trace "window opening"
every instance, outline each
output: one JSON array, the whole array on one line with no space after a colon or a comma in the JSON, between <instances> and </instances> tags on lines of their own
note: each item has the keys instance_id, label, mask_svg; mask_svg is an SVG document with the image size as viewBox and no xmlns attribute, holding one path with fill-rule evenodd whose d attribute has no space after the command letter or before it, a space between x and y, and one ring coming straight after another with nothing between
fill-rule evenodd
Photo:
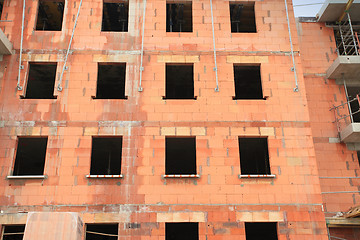
<instances>
[{"instance_id":1,"label":"window opening","mask_svg":"<svg viewBox=\"0 0 360 240\"><path fill-rule=\"evenodd\" d=\"M4 0L0 0L0 21L1 19L2 13Z\"/></svg>"},{"instance_id":2,"label":"window opening","mask_svg":"<svg viewBox=\"0 0 360 240\"><path fill-rule=\"evenodd\" d=\"M192 32L192 2L185 2L181 3L167 3L166 6L166 12L167 16L166 21L166 31L169 32Z\"/></svg>"},{"instance_id":3,"label":"window opening","mask_svg":"<svg viewBox=\"0 0 360 240\"><path fill-rule=\"evenodd\" d=\"M356 122L360 122L360 114L359 110L360 110L359 102L357 99L357 95L360 94L360 87L348 86L347 85L348 99L349 101L355 99L355 100L350 102L351 113L353 114L353 121Z\"/></svg>"},{"instance_id":4,"label":"window opening","mask_svg":"<svg viewBox=\"0 0 360 240\"><path fill-rule=\"evenodd\" d=\"M93 137L92 140L91 166L90 173L92 175L119 175L121 172L122 148L122 137Z\"/></svg>"},{"instance_id":5,"label":"window opening","mask_svg":"<svg viewBox=\"0 0 360 240\"><path fill-rule=\"evenodd\" d=\"M166 142L165 151L166 153L165 174L196 174L196 141L195 137L166 137Z\"/></svg>"},{"instance_id":6,"label":"window opening","mask_svg":"<svg viewBox=\"0 0 360 240\"><path fill-rule=\"evenodd\" d=\"M98 63L98 77L97 86L96 99L128 99L125 95L125 87L126 67L126 63L112 64L108 64Z\"/></svg>"},{"instance_id":7,"label":"window opening","mask_svg":"<svg viewBox=\"0 0 360 240\"><path fill-rule=\"evenodd\" d=\"M241 173L242 175L249 174L270 174L269 156L268 151L268 147L267 138L239 138L240 163Z\"/></svg>"},{"instance_id":8,"label":"window opening","mask_svg":"<svg viewBox=\"0 0 360 240\"><path fill-rule=\"evenodd\" d=\"M25 229L25 225L7 225L3 226L2 240L22 240L23 238L24 233Z\"/></svg>"},{"instance_id":9,"label":"window opening","mask_svg":"<svg viewBox=\"0 0 360 240\"><path fill-rule=\"evenodd\" d=\"M243 99L264 99L263 96L261 79L260 66L250 66L238 65L234 65L234 73L235 93L235 97L233 97L234 100Z\"/></svg>"},{"instance_id":10,"label":"window opening","mask_svg":"<svg viewBox=\"0 0 360 240\"><path fill-rule=\"evenodd\" d=\"M29 71L27 85L26 94L24 98L29 99L56 99L56 96L53 95L55 82L57 64L55 63L48 64L38 63L29 63Z\"/></svg>"},{"instance_id":11,"label":"window opening","mask_svg":"<svg viewBox=\"0 0 360 240\"><path fill-rule=\"evenodd\" d=\"M85 239L88 240L117 240L118 238L118 224L86 224L86 235Z\"/></svg>"},{"instance_id":12,"label":"window opening","mask_svg":"<svg viewBox=\"0 0 360 240\"><path fill-rule=\"evenodd\" d=\"M43 175L46 155L47 141L48 137L41 137L37 138L29 137L18 137L18 143L17 150L14 167L13 174L14 176L35 175Z\"/></svg>"},{"instance_id":13,"label":"window opening","mask_svg":"<svg viewBox=\"0 0 360 240\"><path fill-rule=\"evenodd\" d=\"M257 240L261 239L272 240L278 240L277 231L277 223L273 222L246 222L245 224L246 240Z\"/></svg>"},{"instance_id":14,"label":"window opening","mask_svg":"<svg viewBox=\"0 0 360 240\"><path fill-rule=\"evenodd\" d=\"M254 10L254 2L245 2L240 4L238 3L230 3L230 11L231 31L233 33L255 33L256 31L255 11Z\"/></svg>"},{"instance_id":15,"label":"window opening","mask_svg":"<svg viewBox=\"0 0 360 240\"><path fill-rule=\"evenodd\" d=\"M39 0L38 11L38 13L36 25L36 30L45 31L61 31L62 27L63 16L64 10L65 1L64 0L60 1L58 1Z\"/></svg>"},{"instance_id":16,"label":"window opening","mask_svg":"<svg viewBox=\"0 0 360 240\"><path fill-rule=\"evenodd\" d=\"M129 6L128 1L120 1L104 0L103 5L102 31L111 32L128 32L128 16Z\"/></svg>"},{"instance_id":17,"label":"window opening","mask_svg":"<svg viewBox=\"0 0 360 240\"><path fill-rule=\"evenodd\" d=\"M194 87L193 64L189 65L188 64L184 65L180 65L166 64L166 97L163 99L196 99L194 96Z\"/></svg>"},{"instance_id":18,"label":"window opening","mask_svg":"<svg viewBox=\"0 0 360 240\"><path fill-rule=\"evenodd\" d=\"M199 236L198 223L191 223L187 222L185 223L165 223L165 239L168 240L185 240L183 239L190 240L198 240Z\"/></svg>"}]
</instances>

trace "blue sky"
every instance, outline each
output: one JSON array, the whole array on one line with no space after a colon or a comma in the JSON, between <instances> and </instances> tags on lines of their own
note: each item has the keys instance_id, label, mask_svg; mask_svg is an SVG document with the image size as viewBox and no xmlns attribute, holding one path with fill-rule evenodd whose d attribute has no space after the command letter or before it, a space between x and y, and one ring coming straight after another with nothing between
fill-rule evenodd
<instances>
[{"instance_id":1,"label":"blue sky","mask_svg":"<svg viewBox=\"0 0 360 240\"><path fill-rule=\"evenodd\" d=\"M293 1L295 16L296 17L302 16L309 17L309 16L314 17L319 11L322 5L323 4L316 4L325 2L325 0L293 0ZM304 6L296 6L298 5L306 5ZM312 5L307 5L307 4L311 4Z\"/></svg>"}]
</instances>

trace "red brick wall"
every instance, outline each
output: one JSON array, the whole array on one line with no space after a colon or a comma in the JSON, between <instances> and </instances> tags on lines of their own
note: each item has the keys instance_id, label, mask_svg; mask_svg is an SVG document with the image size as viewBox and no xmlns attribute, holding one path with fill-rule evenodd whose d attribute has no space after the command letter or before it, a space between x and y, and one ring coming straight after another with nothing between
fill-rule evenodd
<instances>
[{"instance_id":1,"label":"red brick wall","mask_svg":"<svg viewBox=\"0 0 360 240\"><path fill-rule=\"evenodd\" d=\"M325 219L321 209L322 201L305 88L300 57L296 56L300 92L294 92L295 82L292 65L284 2L279 0L256 1L255 6L258 33L230 34L229 1L214 1L215 32L220 92L216 92L210 10L209 1L193 0L193 33L165 33L165 1L147 1L144 52L143 92L138 92L140 59L142 1L130 1L129 33L100 33L102 9L101 1L84 1L75 33L72 49L62 83L63 91L54 90L57 100L18 99L23 92L16 90L18 64L21 0L4 3L5 18L14 22L0 24L14 45L16 52L13 56L4 56L0 69L1 82L0 105L1 112L0 145L1 162L0 203L6 212L29 211L61 211L86 213L99 212L131 212L127 218L114 220L120 222L142 222L154 224L139 233L126 231L125 235L139 236L143 239L164 239L164 224L158 221L158 213L190 210L204 213L206 221L200 224L200 239L233 239L235 235L244 235L244 221L279 221L279 239L326 239ZM58 61L56 86L78 7L76 1L66 1L63 31L54 33L34 31L37 1L27 2L24 42L24 68L21 72L21 86L26 83L28 61L43 62ZM45 168L46 180L4 180L11 173L16 147L17 136L49 136ZM86 179L90 168L91 136L122 135L124 140L123 147L122 179ZM196 136L198 179L164 179L165 136ZM238 136L260 136L268 138L271 172L277 176L273 179L239 179L240 170ZM128 100L93 100L96 91L97 62L127 62L126 93ZM194 63L195 100L162 100L165 93L165 63ZM267 100L231 100L234 94L233 63L261 64L262 86ZM294 18L291 11L291 25L295 51L299 50ZM111 215L95 220L83 215L84 222L109 221ZM269 215L269 211L280 213L283 219L279 220ZM180 217L180 221L190 221Z\"/></svg>"},{"instance_id":2,"label":"red brick wall","mask_svg":"<svg viewBox=\"0 0 360 240\"><path fill-rule=\"evenodd\" d=\"M318 164L319 176L324 178L320 178L321 192L358 191L359 179L349 179L352 177L357 177L360 170L356 152L348 150L345 144L333 142L338 138L338 133L336 125L334 122L335 118L334 113L329 109L346 101L344 89L342 85L335 84L335 80L330 79L326 79L325 73L328 68L337 57L333 30L320 23L301 23L299 27L300 34L302 58L310 117L311 127L313 135L316 158ZM340 211L344 212L353 206L359 205L360 201L359 193L329 193L322 195L326 212L331 216Z\"/></svg>"}]
</instances>

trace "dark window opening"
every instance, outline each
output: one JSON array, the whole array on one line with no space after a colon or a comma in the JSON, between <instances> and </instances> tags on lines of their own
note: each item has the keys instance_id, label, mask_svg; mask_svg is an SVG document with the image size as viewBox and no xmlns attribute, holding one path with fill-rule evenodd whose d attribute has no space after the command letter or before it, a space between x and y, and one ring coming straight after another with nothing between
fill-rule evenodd
<instances>
[{"instance_id":1,"label":"dark window opening","mask_svg":"<svg viewBox=\"0 0 360 240\"><path fill-rule=\"evenodd\" d=\"M231 32L236 33L255 33L256 31L255 11L254 10L254 2L245 2L240 4L230 3L230 14L231 28Z\"/></svg>"},{"instance_id":2,"label":"dark window opening","mask_svg":"<svg viewBox=\"0 0 360 240\"><path fill-rule=\"evenodd\" d=\"M18 143L17 150L14 167L13 174L14 176L35 175L43 175L45 162L47 143L47 137L41 137L37 138L29 137L18 137Z\"/></svg>"},{"instance_id":3,"label":"dark window opening","mask_svg":"<svg viewBox=\"0 0 360 240\"><path fill-rule=\"evenodd\" d=\"M165 239L168 240L185 240L183 239L190 240L198 240L199 236L198 223L191 223L185 222L187 223L165 223Z\"/></svg>"},{"instance_id":4,"label":"dark window opening","mask_svg":"<svg viewBox=\"0 0 360 240\"><path fill-rule=\"evenodd\" d=\"M196 174L196 141L195 137L166 137L166 142L165 151L166 157L165 170L165 174Z\"/></svg>"},{"instance_id":5,"label":"dark window opening","mask_svg":"<svg viewBox=\"0 0 360 240\"><path fill-rule=\"evenodd\" d=\"M268 147L267 138L239 138L240 163L241 170L241 174L270 174L269 156L268 151Z\"/></svg>"},{"instance_id":6,"label":"dark window opening","mask_svg":"<svg viewBox=\"0 0 360 240\"><path fill-rule=\"evenodd\" d=\"M194 87L193 64L189 65L180 65L166 64L166 97L163 99L196 99L194 96Z\"/></svg>"},{"instance_id":7,"label":"dark window opening","mask_svg":"<svg viewBox=\"0 0 360 240\"><path fill-rule=\"evenodd\" d=\"M357 157L359 165L360 167L360 151L357 151Z\"/></svg>"},{"instance_id":8,"label":"dark window opening","mask_svg":"<svg viewBox=\"0 0 360 240\"><path fill-rule=\"evenodd\" d=\"M260 66L246 66L234 65L234 75L235 91L235 95L234 100L241 99L264 99L263 96L261 78L260 70Z\"/></svg>"},{"instance_id":9,"label":"dark window opening","mask_svg":"<svg viewBox=\"0 0 360 240\"><path fill-rule=\"evenodd\" d=\"M117 240L118 238L118 224L86 224L86 240Z\"/></svg>"},{"instance_id":10,"label":"dark window opening","mask_svg":"<svg viewBox=\"0 0 360 240\"><path fill-rule=\"evenodd\" d=\"M1 19L2 13L4 0L0 0L0 21Z\"/></svg>"},{"instance_id":11,"label":"dark window opening","mask_svg":"<svg viewBox=\"0 0 360 240\"><path fill-rule=\"evenodd\" d=\"M128 1L112 1L104 0L103 5L102 31L111 32L127 32L128 30L128 16L129 6Z\"/></svg>"},{"instance_id":12,"label":"dark window opening","mask_svg":"<svg viewBox=\"0 0 360 240\"><path fill-rule=\"evenodd\" d=\"M65 1L64 0L60 1L58 1L39 0L38 13L36 25L36 30L47 31L61 31L62 27L63 18Z\"/></svg>"},{"instance_id":13,"label":"dark window opening","mask_svg":"<svg viewBox=\"0 0 360 240\"><path fill-rule=\"evenodd\" d=\"M2 227L4 228L3 229L2 240L22 240L24 235L25 227L25 225L6 225Z\"/></svg>"},{"instance_id":14,"label":"dark window opening","mask_svg":"<svg viewBox=\"0 0 360 240\"><path fill-rule=\"evenodd\" d=\"M348 97L348 101L351 101L350 103L351 112L353 113L352 117L354 122L360 122L360 114L359 110L360 110L359 102L357 99L357 95L360 95L360 87L355 87L347 86ZM352 101L350 100L354 100Z\"/></svg>"},{"instance_id":15,"label":"dark window opening","mask_svg":"<svg viewBox=\"0 0 360 240\"><path fill-rule=\"evenodd\" d=\"M125 85L126 67L126 63L112 64L100 64L99 62L98 69L98 79L97 84L96 99L128 99L125 95Z\"/></svg>"},{"instance_id":16,"label":"dark window opening","mask_svg":"<svg viewBox=\"0 0 360 240\"><path fill-rule=\"evenodd\" d=\"M246 222L245 224L246 240L257 240L261 239L272 240L278 240L277 231L277 223L273 222Z\"/></svg>"},{"instance_id":17,"label":"dark window opening","mask_svg":"<svg viewBox=\"0 0 360 240\"><path fill-rule=\"evenodd\" d=\"M90 175L117 175L121 174L122 147L122 137L93 137L92 142L91 164Z\"/></svg>"},{"instance_id":18,"label":"dark window opening","mask_svg":"<svg viewBox=\"0 0 360 240\"><path fill-rule=\"evenodd\" d=\"M166 31L169 32L192 32L192 3L190 2L185 2L181 3L167 3L166 6Z\"/></svg>"},{"instance_id":19,"label":"dark window opening","mask_svg":"<svg viewBox=\"0 0 360 240\"><path fill-rule=\"evenodd\" d=\"M56 71L57 65L56 63L49 64L35 63L29 63L29 71L25 99L55 99L57 98L53 95L56 75Z\"/></svg>"}]
</instances>

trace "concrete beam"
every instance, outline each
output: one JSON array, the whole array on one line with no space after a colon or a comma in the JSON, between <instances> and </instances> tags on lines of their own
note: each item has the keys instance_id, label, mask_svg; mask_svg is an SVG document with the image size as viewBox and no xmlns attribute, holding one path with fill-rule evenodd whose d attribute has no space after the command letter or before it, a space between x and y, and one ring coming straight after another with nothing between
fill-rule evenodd
<instances>
[{"instance_id":1,"label":"concrete beam","mask_svg":"<svg viewBox=\"0 0 360 240\"><path fill-rule=\"evenodd\" d=\"M327 0L323 5L318 14L317 13L318 22L336 22L343 12L348 1L349 0ZM354 0L354 1L349 11L350 15L352 21L360 21L360 0Z\"/></svg>"},{"instance_id":2,"label":"concrete beam","mask_svg":"<svg viewBox=\"0 0 360 240\"><path fill-rule=\"evenodd\" d=\"M343 129L340 133L340 138L342 142L347 143L359 143L360 141L360 123L351 123Z\"/></svg>"},{"instance_id":3,"label":"concrete beam","mask_svg":"<svg viewBox=\"0 0 360 240\"><path fill-rule=\"evenodd\" d=\"M13 47L10 41L8 40L6 36L0 28L0 55L12 54Z\"/></svg>"},{"instance_id":4,"label":"concrete beam","mask_svg":"<svg viewBox=\"0 0 360 240\"><path fill-rule=\"evenodd\" d=\"M326 73L327 78L330 79L342 80L343 78L347 80L348 81L358 81L359 84L360 82L360 56L339 56L328 69ZM343 85L343 82L339 83Z\"/></svg>"}]
</instances>

